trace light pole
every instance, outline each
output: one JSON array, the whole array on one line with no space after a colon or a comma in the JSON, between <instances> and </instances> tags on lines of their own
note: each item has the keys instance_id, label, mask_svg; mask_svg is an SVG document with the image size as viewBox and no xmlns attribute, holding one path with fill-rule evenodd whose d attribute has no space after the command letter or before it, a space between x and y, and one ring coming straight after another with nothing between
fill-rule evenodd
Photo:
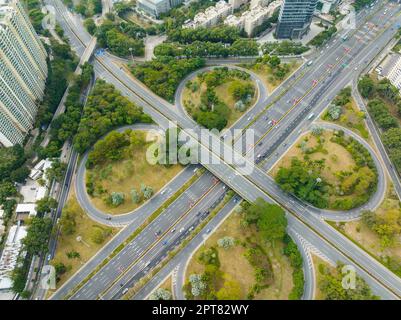
<instances>
[{"instance_id":1,"label":"light pole","mask_svg":"<svg viewBox=\"0 0 401 320\"><path fill-rule=\"evenodd\" d=\"M133 63L134 61L133 54L132 53L133 49L131 46L129 49L131 55L132 61Z\"/></svg>"}]
</instances>

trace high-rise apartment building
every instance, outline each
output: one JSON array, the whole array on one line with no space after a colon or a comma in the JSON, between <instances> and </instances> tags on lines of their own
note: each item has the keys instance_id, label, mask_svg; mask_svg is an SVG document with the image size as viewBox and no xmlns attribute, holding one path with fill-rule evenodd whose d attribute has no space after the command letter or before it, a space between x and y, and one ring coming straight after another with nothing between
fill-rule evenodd
<instances>
[{"instance_id":1,"label":"high-rise apartment building","mask_svg":"<svg viewBox=\"0 0 401 320\"><path fill-rule=\"evenodd\" d=\"M25 136L32 127L34 122L38 107L38 104L43 97L47 75L46 51L38 37L23 8L22 1L14 0L0 0L0 144L7 146L11 146L18 143L22 143Z\"/></svg>"},{"instance_id":2,"label":"high-rise apartment building","mask_svg":"<svg viewBox=\"0 0 401 320\"><path fill-rule=\"evenodd\" d=\"M279 16L278 23L276 30L276 37L279 39L299 39L308 32L312 19L314 11L316 7L318 0L285 0L281 8Z\"/></svg>"}]
</instances>

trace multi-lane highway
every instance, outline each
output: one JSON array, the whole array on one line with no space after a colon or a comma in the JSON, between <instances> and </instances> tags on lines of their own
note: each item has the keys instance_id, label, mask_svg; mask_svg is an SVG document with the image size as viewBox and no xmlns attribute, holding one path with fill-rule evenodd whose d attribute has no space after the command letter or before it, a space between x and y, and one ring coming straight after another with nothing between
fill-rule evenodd
<instances>
[{"instance_id":1,"label":"multi-lane highway","mask_svg":"<svg viewBox=\"0 0 401 320\"><path fill-rule=\"evenodd\" d=\"M366 278L370 278L366 271L372 275L390 290L387 290L381 286L384 296L389 297L393 296L390 291L394 292L399 296L399 280L390 272L367 255L361 250L344 238L314 215L306 211L305 205L283 193L271 184L264 172L252 165L253 172L247 176L236 174L243 172L243 168L223 162L217 165L204 164L207 168L228 184L242 196L251 201L260 196L270 200L270 195L276 199L293 214L292 218L298 215L301 220L296 220L304 227L311 228L319 234L318 239L322 237L330 241L331 245L343 252L361 267L361 272ZM190 120L176 113L175 109L166 108L166 105L160 98L156 97L145 88L134 81L115 66L107 62L107 57L103 58L98 58L95 65L102 76L117 86L122 92L140 105L163 127L168 126L168 120L175 119L181 128L190 127ZM361 41L361 47L357 50L355 55L347 52L349 60L353 59L361 61L367 56L376 54L375 50ZM394 29L387 29L379 38L379 45L377 49L390 37L394 34ZM205 142L201 140L201 151L217 160L216 150L212 150L204 146ZM338 78L342 72L331 67L331 76ZM230 146L219 141L217 144L223 149L230 150ZM328 88L322 85L317 92L325 92ZM297 114L295 106L287 115ZM303 101L298 98L294 101L297 107ZM248 166L250 161L242 159ZM283 122L292 117L284 117ZM217 137L209 137L216 142ZM383 26L384 22L380 21L379 26ZM299 114L292 118L294 122ZM311 103L311 111L315 104ZM301 118L298 124L303 123ZM279 132L284 129L275 130ZM312 98L311 102L316 102ZM323 83L327 80L322 79ZM306 109L306 107L297 109ZM195 139L199 138L191 136Z\"/></svg>"}]
</instances>

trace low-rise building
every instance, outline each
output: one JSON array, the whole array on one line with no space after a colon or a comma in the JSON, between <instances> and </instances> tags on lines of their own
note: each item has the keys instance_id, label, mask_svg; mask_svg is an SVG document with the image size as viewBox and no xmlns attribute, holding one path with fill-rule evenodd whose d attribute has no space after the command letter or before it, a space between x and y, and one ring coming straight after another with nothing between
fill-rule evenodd
<instances>
[{"instance_id":1,"label":"low-rise building","mask_svg":"<svg viewBox=\"0 0 401 320\"><path fill-rule=\"evenodd\" d=\"M11 273L17 266L18 262L18 258L21 254L22 245L22 240L26 237L27 231L25 227L18 224L11 227L7 238L4 247L2 254L0 258L0 295L5 295L11 291L12 285Z\"/></svg>"},{"instance_id":2,"label":"low-rise building","mask_svg":"<svg viewBox=\"0 0 401 320\"><path fill-rule=\"evenodd\" d=\"M254 32L256 27L257 27L264 23L268 18L272 16L274 12L282 3L282 1L275 1L271 3L266 7L260 5L260 2L249 10L244 12L241 16L238 17L233 15L228 16L225 20L224 23L231 26L234 26L240 29L244 29L248 36L252 36Z\"/></svg>"},{"instance_id":3,"label":"low-rise building","mask_svg":"<svg viewBox=\"0 0 401 320\"><path fill-rule=\"evenodd\" d=\"M24 216L27 216L31 217L36 216L37 212L36 211L36 204L32 203L20 203L22 204L18 204L16 208L17 219L22 220L23 215Z\"/></svg>"},{"instance_id":4,"label":"low-rise building","mask_svg":"<svg viewBox=\"0 0 401 320\"><path fill-rule=\"evenodd\" d=\"M215 6L211 6L207 8L204 12L201 12L196 15L192 21L189 21L183 25L183 28L212 27L211 26L215 25L220 21L226 17L233 13L233 6L223 0L220 0Z\"/></svg>"},{"instance_id":5,"label":"low-rise building","mask_svg":"<svg viewBox=\"0 0 401 320\"><path fill-rule=\"evenodd\" d=\"M378 71L380 77L387 78L393 85L399 89L401 89L401 55L397 53L391 53L393 54L389 54L380 66L376 71Z\"/></svg>"}]
</instances>

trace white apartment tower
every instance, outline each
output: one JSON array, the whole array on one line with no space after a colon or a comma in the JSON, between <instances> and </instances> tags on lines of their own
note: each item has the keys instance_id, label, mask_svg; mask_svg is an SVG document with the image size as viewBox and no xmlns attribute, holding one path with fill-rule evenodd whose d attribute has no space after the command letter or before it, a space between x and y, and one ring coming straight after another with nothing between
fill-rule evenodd
<instances>
[{"instance_id":1,"label":"white apartment tower","mask_svg":"<svg viewBox=\"0 0 401 320\"><path fill-rule=\"evenodd\" d=\"M25 136L32 127L37 113L38 104L43 97L47 75L46 51L38 37L24 9L21 1L15 0L0 0L0 145L11 146L18 143L22 143Z\"/></svg>"}]
</instances>

